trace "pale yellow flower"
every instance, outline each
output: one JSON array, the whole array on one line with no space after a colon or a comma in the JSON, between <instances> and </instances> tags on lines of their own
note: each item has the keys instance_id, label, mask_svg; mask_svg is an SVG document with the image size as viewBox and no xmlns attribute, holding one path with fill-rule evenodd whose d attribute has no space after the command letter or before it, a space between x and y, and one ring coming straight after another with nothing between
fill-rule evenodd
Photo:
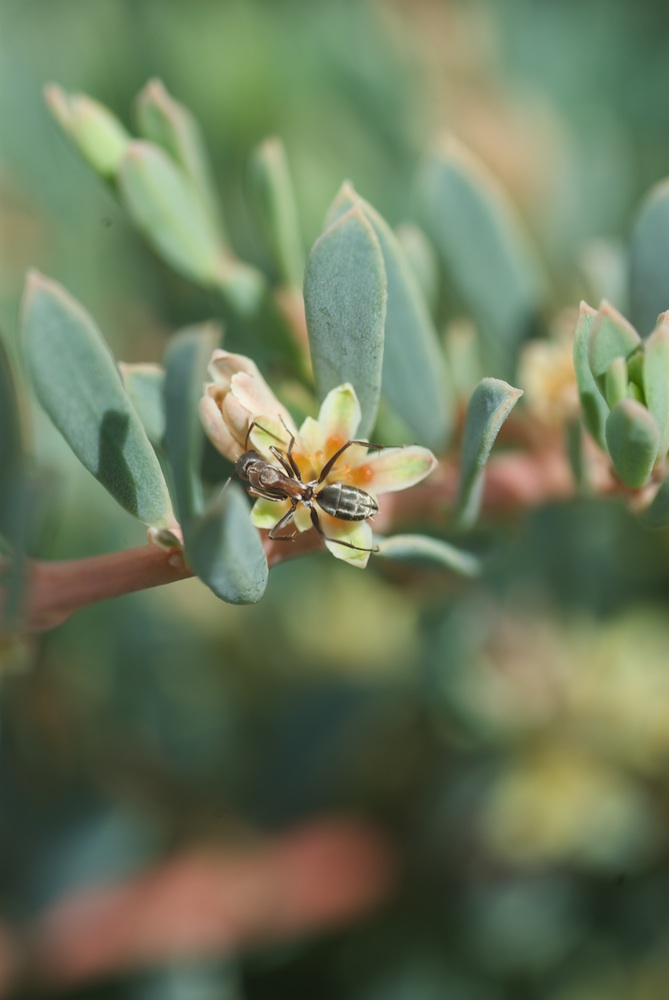
<instances>
[{"instance_id":1,"label":"pale yellow flower","mask_svg":"<svg viewBox=\"0 0 669 1000\"><path fill-rule=\"evenodd\" d=\"M324 399L317 419L308 416L298 430L287 410L279 402L250 359L216 350L209 369L215 381L206 385L201 404L201 414L205 431L215 445L225 456L235 461L244 451L253 450L265 461L284 471L271 448L286 454L293 439L292 454L303 483L321 487L336 483L355 486L376 500L379 494L409 488L424 479L437 465L433 453L419 445L375 450L357 443L345 449L327 476L320 480L323 468L336 451L355 438L361 418L360 406L353 387L347 383L332 390ZM315 508L326 546L334 556L358 567L365 567L374 543L369 520L353 521L331 516L319 507L316 500ZM271 530L291 509L291 499L268 499L260 496L253 507L252 520L256 527ZM314 528L309 507L301 502L296 506L289 530L308 531Z\"/></svg>"},{"instance_id":2,"label":"pale yellow flower","mask_svg":"<svg viewBox=\"0 0 669 1000\"><path fill-rule=\"evenodd\" d=\"M520 357L518 379L520 385L524 390L524 402L527 409L542 425L555 428L560 427L579 413L579 397L573 363L573 338L570 330L568 333L566 329L559 331L553 339L531 341L524 346Z\"/></svg>"}]
</instances>

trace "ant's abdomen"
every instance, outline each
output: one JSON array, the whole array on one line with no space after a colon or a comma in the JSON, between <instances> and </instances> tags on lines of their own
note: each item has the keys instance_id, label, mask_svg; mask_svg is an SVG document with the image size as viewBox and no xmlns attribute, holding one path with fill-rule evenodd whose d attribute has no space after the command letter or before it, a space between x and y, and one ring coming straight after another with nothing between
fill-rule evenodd
<instances>
[{"instance_id":1,"label":"ant's abdomen","mask_svg":"<svg viewBox=\"0 0 669 1000\"><path fill-rule=\"evenodd\" d=\"M362 521L370 517L378 511L378 504L373 497L359 488L348 484L335 483L327 485L317 492L315 499L322 510L331 516L345 521Z\"/></svg>"}]
</instances>

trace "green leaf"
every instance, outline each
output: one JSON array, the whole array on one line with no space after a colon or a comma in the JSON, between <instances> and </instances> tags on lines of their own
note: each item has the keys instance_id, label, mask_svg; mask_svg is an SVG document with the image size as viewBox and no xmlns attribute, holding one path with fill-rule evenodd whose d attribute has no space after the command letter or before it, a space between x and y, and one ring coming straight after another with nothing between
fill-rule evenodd
<instances>
[{"instance_id":1,"label":"green leaf","mask_svg":"<svg viewBox=\"0 0 669 1000\"><path fill-rule=\"evenodd\" d=\"M262 314L267 286L265 278L260 271L253 266L228 255L222 263L217 286L230 310L236 315L245 320L257 320Z\"/></svg>"},{"instance_id":2,"label":"green leaf","mask_svg":"<svg viewBox=\"0 0 669 1000\"><path fill-rule=\"evenodd\" d=\"M626 399L616 405L610 412L605 428L607 447L617 473L624 484L631 488L639 488L648 482L658 453L659 433L657 425L653 417L643 405L635 400Z\"/></svg>"},{"instance_id":3,"label":"green leaf","mask_svg":"<svg viewBox=\"0 0 669 1000\"><path fill-rule=\"evenodd\" d=\"M609 303L604 301L597 312L592 325L589 338L588 359L591 372L599 390L604 396L606 374L612 361L619 356L626 360L640 347L641 341L636 331L620 312Z\"/></svg>"},{"instance_id":4,"label":"green leaf","mask_svg":"<svg viewBox=\"0 0 669 1000\"><path fill-rule=\"evenodd\" d=\"M669 449L669 312L660 315L657 327L644 343L643 388L646 406L655 419L659 432L658 457L664 457Z\"/></svg>"},{"instance_id":5,"label":"green leaf","mask_svg":"<svg viewBox=\"0 0 669 1000\"><path fill-rule=\"evenodd\" d=\"M496 181L473 155L453 137L448 137L425 166L419 179L419 193L426 229L439 253L448 279L459 295L476 323L483 341L487 364L496 374L510 375L514 368L514 360L518 347L535 325L545 294L545 281L536 255L521 227L508 197Z\"/></svg>"},{"instance_id":6,"label":"green leaf","mask_svg":"<svg viewBox=\"0 0 669 1000\"><path fill-rule=\"evenodd\" d=\"M380 398L387 285L382 252L372 227L358 205L348 211L321 235L312 248L306 267L304 292L308 332L318 397L322 401L329 391L346 382L353 384L362 409L361 436L368 436L374 424Z\"/></svg>"},{"instance_id":7,"label":"green leaf","mask_svg":"<svg viewBox=\"0 0 669 1000\"><path fill-rule=\"evenodd\" d=\"M53 84L46 87L44 93L47 105L62 128L69 135L81 154L94 170L107 180L115 179L123 156L132 138L125 128L112 112L102 104L83 94L69 94L59 87Z\"/></svg>"},{"instance_id":8,"label":"green leaf","mask_svg":"<svg viewBox=\"0 0 669 1000\"><path fill-rule=\"evenodd\" d=\"M583 449L583 425L579 419L570 419L565 426L565 449L573 477L580 494L585 494L589 492L590 484L588 478L588 468Z\"/></svg>"},{"instance_id":9,"label":"green leaf","mask_svg":"<svg viewBox=\"0 0 669 1000\"><path fill-rule=\"evenodd\" d=\"M165 356L165 380L164 391L166 420L165 443L172 470L174 495L178 518L184 533L186 555L189 559L189 539L192 522L202 514L204 503L200 473L204 443L204 433L199 416L199 405L208 362L213 351L220 341L220 331L216 324L206 323L184 329L171 340Z\"/></svg>"},{"instance_id":10,"label":"green leaf","mask_svg":"<svg viewBox=\"0 0 669 1000\"><path fill-rule=\"evenodd\" d=\"M165 433L165 408L164 393L165 373L162 366L149 363L128 364L121 362L118 366L128 395L136 410L149 439L154 448L162 447Z\"/></svg>"},{"instance_id":11,"label":"green leaf","mask_svg":"<svg viewBox=\"0 0 669 1000\"><path fill-rule=\"evenodd\" d=\"M124 508L146 524L159 527L167 525L172 517L168 491L160 466L139 418L125 391L117 366L98 328L88 313L58 284L33 271L28 277L22 304L22 344L26 368L40 403L81 462Z\"/></svg>"},{"instance_id":12,"label":"green leaf","mask_svg":"<svg viewBox=\"0 0 669 1000\"><path fill-rule=\"evenodd\" d=\"M0 337L0 503L4 497L6 488L22 465L22 451L21 428L16 387L8 355L3 342ZM3 526L0 522L0 533Z\"/></svg>"},{"instance_id":13,"label":"green leaf","mask_svg":"<svg viewBox=\"0 0 669 1000\"><path fill-rule=\"evenodd\" d=\"M267 138L255 151L250 162L250 180L266 242L281 282L295 288L301 288L304 275L305 255L298 217L295 195L284 146L279 138Z\"/></svg>"},{"instance_id":14,"label":"green leaf","mask_svg":"<svg viewBox=\"0 0 669 1000\"><path fill-rule=\"evenodd\" d=\"M192 181L159 146L143 141L135 141L128 146L121 164L118 178L120 195L133 221L159 255L184 276L206 286L215 286L220 283L223 266L223 250L216 229Z\"/></svg>"},{"instance_id":15,"label":"green leaf","mask_svg":"<svg viewBox=\"0 0 669 1000\"><path fill-rule=\"evenodd\" d=\"M581 302L574 338L573 355L574 366L582 410L583 420L587 429L603 450L606 450L604 428L609 410L597 386L590 368L589 357L589 342L597 312L585 302Z\"/></svg>"},{"instance_id":16,"label":"green leaf","mask_svg":"<svg viewBox=\"0 0 669 1000\"><path fill-rule=\"evenodd\" d=\"M230 483L225 491L203 517L193 524L186 555L189 565L201 580L222 600L235 604L249 604L258 602L266 589L268 577L268 567L260 535L251 522L249 504L243 491L234 483Z\"/></svg>"},{"instance_id":17,"label":"green leaf","mask_svg":"<svg viewBox=\"0 0 669 1000\"><path fill-rule=\"evenodd\" d=\"M442 450L452 426L454 408L444 356L440 349L436 330L417 280L393 231L375 209L357 194L348 182L341 188L329 216L339 215L348 208L359 206L372 226L382 251L387 281L387 302L382 377L383 395L420 442L437 451Z\"/></svg>"},{"instance_id":18,"label":"green leaf","mask_svg":"<svg viewBox=\"0 0 669 1000\"><path fill-rule=\"evenodd\" d=\"M605 390L604 394L607 405L612 408L619 402L627 397L629 385L627 363L623 357L617 357L612 360L606 373L604 386Z\"/></svg>"},{"instance_id":19,"label":"green leaf","mask_svg":"<svg viewBox=\"0 0 669 1000\"><path fill-rule=\"evenodd\" d=\"M645 335L654 328L658 315L669 309L669 179L661 182L652 189L643 202L632 231L629 248L629 276L631 317L635 327Z\"/></svg>"},{"instance_id":20,"label":"green leaf","mask_svg":"<svg viewBox=\"0 0 669 1000\"><path fill-rule=\"evenodd\" d=\"M142 136L164 149L190 178L208 216L216 230L220 241L225 241L221 208L205 143L198 122L187 107L177 101L169 94L162 81L153 78L138 95L136 106L137 121Z\"/></svg>"},{"instance_id":21,"label":"green leaf","mask_svg":"<svg viewBox=\"0 0 669 1000\"><path fill-rule=\"evenodd\" d=\"M426 303L432 315L436 313L438 303L440 288L439 261L433 244L419 226L409 223L405 223L396 228L396 235L406 259L418 283Z\"/></svg>"},{"instance_id":22,"label":"green leaf","mask_svg":"<svg viewBox=\"0 0 669 1000\"><path fill-rule=\"evenodd\" d=\"M515 388L503 381L492 378L484 378L473 393L468 406L463 437L459 494L457 508L460 527L469 527L474 524L479 514L482 496L483 477L485 466L500 428L522 394L522 390Z\"/></svg>"},{"instance_id":23,"label":"green leaf","mask_svg":"<svg viewBox=\"0 0 669 1000\"><path fill-rule=\"evenodd\" d=\"M16 625L19 617L25 582L25 542L27 530L29 499L23 456L21 428L16 387L8 356L1 338L0 341L0 541L6 544L0 544L0 644L3 631ZM5 566L2 554L6 545L7 561Z\"/></svg>"},{"instance_id":24,"label":"green leaf","mask_svg":"<svg viewBox=\"0 0 669 1000\"><path fill-rule=\"evenodd\" d=\"M477 557L442 540L422 535L405 534L384 538L374 538L378 548L377 555L396 560L411 562L434 564L467 577L478 577L481 572L481 563Z\"/></svg>"},{"instance_id":25,"label":"green leaf","mask_svg":"<svg viewBox=\"0 0 669 1000\"><path fill-rule=\"evenodd\" d=\"M669 476L667 476L661 484L650 506L640 515L640 521L648 527L655 528L662 528L669 525Z\"/></svg>"}]
</instances>

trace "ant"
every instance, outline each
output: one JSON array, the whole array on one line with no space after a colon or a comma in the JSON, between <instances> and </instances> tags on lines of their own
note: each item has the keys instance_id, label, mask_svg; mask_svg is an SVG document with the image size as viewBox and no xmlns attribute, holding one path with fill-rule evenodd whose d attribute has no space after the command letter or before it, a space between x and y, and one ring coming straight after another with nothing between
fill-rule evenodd
<instances>
[{"instance_id":1,"label":"ant","mask_svg":"<svg viewBox=\"0 0 669 1000\"><path fill-rule=\"evenodd\" d=\"M271 540L292 540L296 534L284 535L279 534L291 521L300 502L308 509L313 527L324 540L361 551L376 552L378 548L367 549L343 540L330 537L325 534L320 524L316 505L325 513L337 519L347 521L365 521L378 512L378 504L373 497L358 487L343 483L334 483L321 486L342 454L351 446L358 445L377 450L385 447L360 440L349 440L334 453L322 468L318 477L306 483L302 480L301 472L292 454L296 438L286 429L291 437L286 452L272 445L269 449L282 468L283 472L264 459L254 450L245 450L236 462L233 474L249 484L246 488L250 496L263 498L273 501L290 500L291 506L268 533ZM254 425L278 440L275 435L267 431L254 421L250 426L246 437L245 448Z\"/></svg>"}]
</instances>

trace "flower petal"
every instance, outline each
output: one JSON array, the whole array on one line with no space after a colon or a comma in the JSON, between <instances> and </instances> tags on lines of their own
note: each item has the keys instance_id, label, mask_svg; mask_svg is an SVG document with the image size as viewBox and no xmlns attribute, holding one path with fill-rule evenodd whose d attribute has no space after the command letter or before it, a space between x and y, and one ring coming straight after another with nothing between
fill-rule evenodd
<instances>
[{"instance_id":1,"label":"flower petal","mask_svg":"<svg viewBox=\"0 0 669 1000\"><path fill-rule=\"evenodd\" d=\"M310 456L314 456L323 451L325 446L325 435L319 422L312 417L308 416L304 419L298 433L298 443L300 451L304 454Z\"/></svg>"},{"instance_id":2,"label":"flower petal","mask_svg":"<svg viewBox=\"0 0 669 1000\"><path fill-rule=\"evenodd\" d=\"M358 547L354 549L333 540L326 540L325 545L333 556L358 568L365 568L368 562L373 543L372 528L368 522L350 522L342 521L319 514L319 518L323 532L329 538L347 542Z\"/></svg>"},{"instance_id":3,"label":"flower petal","mask_svg":"<svg viewBox=\"0 0 669 1000\"><path fill-rule=\"evenodd\" d=\"M262 416L269 416L284 421L289 432L293 435L297 433L292 418L286 409L278 400L270 388L260 374L252 375L245 372L239 372L232 377L230 389L231 393L252 416L252 419Z\"/></svg>"},{"instance_id":4,"label":"flower petal","mask_svg":"<svg viewBox=\"0 0 669 1000\"><path fill-rule=\"evenodd\" d=\"M248 429L252 419L249 413L231 393L227 393L220 403L222 418L231 436L236 440L236 453L235 457L239 457L245 450Z\"/></svg>"},{"instance_id":5,"label":"flower petal","mask_svg":"<svg viewBox=\"0 0 669 1000\"><path fill-rule=\"evenodd\" d=\"M432 472L437 465L437 460L429 449L415 445L405 447L389 448L368 454L362 462L351 470L351 480L373 495L400 490L416 485Z\"/></svg>"},{"instance_id":6,"label":"flower petal","mask_svg":"<svg viewBox=\"0 0 669 1000\"><path fill-rule=\"evenodd\" d=\"M260 415L255 418L255 424L249 436L249 446L255 450L267 461L278 467L279 463L270 450L271 447L276 447L282 452L286 453L289 443L287 431L279 419L268 415Z\"/></svg>"},{"instance_id":7,"label":"flower petal","mask_svg":"<svg viewBox=\"0 0 669 1000\"><path fill-rule=\"evenodd\" d=\"M239 372L244 372L251 376L262 380L259 370L251 359L243 355L233 354L222 349L216 349L212 354L208 367L209 373L214 381L224 390L229 390L233 376Z\"/></svg>"},{"instance_id":8,"label":"flower petal","mask_svg":"<svg viewBox=\"0 0 669 1000\"><path fill-rule=\"evenodd\" d=\"M322 427L325 438L339 438L343 443L354 437L361 420L361 409L353 386L348 382L328 392L320 408L318 422Z\"/></svg>"},{"instance_id":9,"label":"flower petal","mask_svg":"<svg viewBox=\"0 0 669 1000\"><path fill-rule=\"evenodd\" d=\"M304 532L312 528L312 524L309 509L301 504L299 504L296 510L294 520L295 524L299 532Z\"/></svg>"},{"instance_id":10,"label":"flower petal","mask_svg":"<svg viewBox=\"0 0 669 1000\"><path fill-rule=\"evenodd\" d=\"M208 391L208 385L205 389L205 395L200 399L199 406L200 417L205 433L217 449L226 457L234 462L239 455L240 451L239 446L230 432L223 418L220 407L216 400Z\"/></svg>"},{"instance_id":11,"label":"flower petal","mask_svg":"<svg viewBox=\"0 0 669 1000\"><path fill-rule=\"evenodd\" d=\"M255 527L261 529L269 530L275 526L283 515L290 509L290 503L287 501L272 501L265 498L260 498L256 500L251 512L251 520ZM287 533L290 533L290 527L287 527Z\"/></svg>"}]
</instances>

